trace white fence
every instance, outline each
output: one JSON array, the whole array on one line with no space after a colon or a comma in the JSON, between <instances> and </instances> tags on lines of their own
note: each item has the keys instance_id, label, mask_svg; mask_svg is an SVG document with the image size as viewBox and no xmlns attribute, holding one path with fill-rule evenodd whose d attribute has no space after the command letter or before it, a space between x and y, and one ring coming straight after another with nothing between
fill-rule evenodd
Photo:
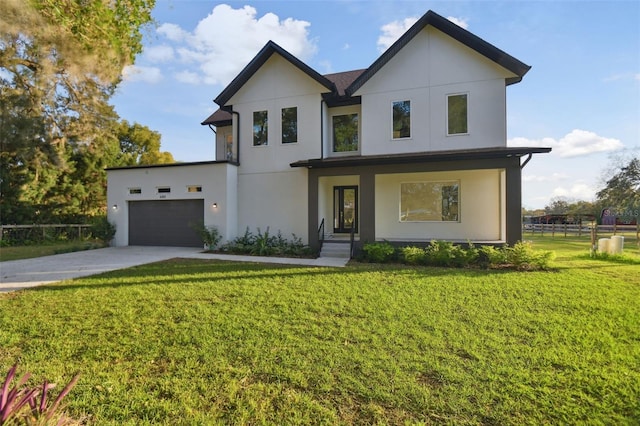
<instances>
[{"instance_id":1,"label":"white fence","mask_svg":"<svg viewBox=\"0 0 640 426\"><path fill-rule=\"evenodd\" d=\"M533 235L537 234L541 235L560 236L571 236L597 238L601 236L622 235L627 239L634 239L640 243L640 225L595 225L585 224L581 225L575 224L523 224L523 236L527 234ZM596 235L591 235L593 231Z\"/></svg>"},{"instance_id":2,"label":"white fence","mask_svg":"<svg viewBox=\"0 0 640 426\"><path fill-rule=\"evenodd\" d=\"M82 239L89 236L92 225L88 224L34 224L30 225L0 225L0 241L7 240L19 242L30 241L41 241L61 239Z\"/></svg>"}]
</instances>

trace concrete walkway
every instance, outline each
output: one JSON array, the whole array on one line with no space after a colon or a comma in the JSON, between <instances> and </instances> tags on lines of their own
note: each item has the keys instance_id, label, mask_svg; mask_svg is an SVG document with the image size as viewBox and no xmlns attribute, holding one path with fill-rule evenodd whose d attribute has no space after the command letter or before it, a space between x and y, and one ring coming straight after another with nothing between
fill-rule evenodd
<instances>
[{"instance_id":1,"label":"concrete walkway","mask_svg":"<svg viewBox=\"0 0 640 426\"><path fill-rule=\"evenodd\" d=\"M129 247L113 247L55 255L30 259L0 262L0 292L8 292L69 279L92 275L101 273L174 258L193 258L207 260L215 259L233 261L328 267L344 267L349 259L333 258L301 259L213 254L203 252L198 248L127 246Z\"/></svg>"}]
</instances>

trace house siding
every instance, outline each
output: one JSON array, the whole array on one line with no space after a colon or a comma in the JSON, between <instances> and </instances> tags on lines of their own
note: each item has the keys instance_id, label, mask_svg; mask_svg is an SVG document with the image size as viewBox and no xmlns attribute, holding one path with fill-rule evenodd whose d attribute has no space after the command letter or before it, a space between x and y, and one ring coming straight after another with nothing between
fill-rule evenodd
<instances>
[{"instance_id":1,"label":"house siding","mask_svg":"<svg viewBox=\"0 0 640 426\"><path fill-rule=\"evenodd\" d=\"M200 199L204 200L204 221L207 226L217 226L225 240L235 237L237 209L235 182L236 167L226 163L213 163L202 165L196 164L151 168L137 168L115 169L107 170L108 187L107 196L108 220L116 226L116 234L112 242L114 246L129 246L128 202L155 200L187 200ZM197 185L202 187L202 192L187 192L188 185ZM172 192L159 194L157 187L170 187ZM129 188L140 188L141 194L129 194ZM212 207L215 202L218 208Z\"/></svg>"},{"instance_id":2,"label":"house siding","mask_svg":"<svg viewBox=\"0 0 640 426\"><path fill-rule=\"evenodd\" d=\"M355 93L362 96L362 155L367 155L497 147L506 146L506 92L505 79L512 74L471 49L431 28L427 27L410 42ZM468 117L469 133L464 135L447 136L447 94L464 93L469 94ZM392 101L411 100L411 138L399 140L392 140Z\"/></svg>"}]
</instances>

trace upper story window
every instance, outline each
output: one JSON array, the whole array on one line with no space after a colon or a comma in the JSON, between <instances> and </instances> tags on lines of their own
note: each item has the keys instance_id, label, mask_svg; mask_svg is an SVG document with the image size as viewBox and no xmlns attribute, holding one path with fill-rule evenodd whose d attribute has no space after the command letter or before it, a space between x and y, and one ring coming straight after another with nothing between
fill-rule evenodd
<instances>
[{"instance_id":1,"label":"upper story window","mask_svg":"<svg viewBox=\"0 0 640 426\"><path fill-rule=\"evenodd\" d=\"M468 94L457 94L447 95L447 135L468 134Z\"/></svg>"},{"instance_id":2,"label":"upper story window","mask_svg":"<svg viewBox=\"0 0 640 426\"><path fill-rule=\"evenodd\" d=\"M283 108L281 111L282 139L283 144L293 143L297 143L298 135L297 107L290 107L288 108Z\"/></svg>"},{"instance_id":3,"label":"upper story window","mask_svg":"<svg viewBox=\"0 0 640 426\"><path fill-rule=\"evenodd\" d=\"M393 102L392 110L393 118L393 131L392 138L394 139L411 138L410 107L410 100L405 100L403 101L397 101Z\"/></svg>"},{"instance_id":4,"label":"upper story window","mask_svg":"<svg viewBox=\"0 0 640 426\"><path fill-rule=\"evenodd\" d=\"M226 160L230 161L233 160L233 134L231 133L227 133L224 135L225 141L225 154Z\"/></svg>"},{"instance_id":5,"label":"upper story window","mask_svg":"<svg viewBox=\"0 0 640 426\"><path fill-rule=\"evenodd\" d=\"M264 111L257 111L253 112L253 146L266 146L268 143L267 136L268 138L268 114L266 110Z\"/></svg>"},{"instance_id":6,"label":"upper story window","mask_svg":"<svg viewBox=\"0 0 640 426\"><path fill-rule=\"evenodd\" d=\"M202 192L202 186L200 185L190 185L188 186L187 187L187 192L191 192L189 193L196 192Z\"/></svg>"},{"instance_id":7,"label":"upper story window","mask_svg":"<svg viewBox=\"0 0 640 426\"><path fill-rule=\"evenodd\" d=\"M460 203L459 194L459 182L455 181L447 182L417 182L401 183L400 188L400 222L426 222L430 221L459 222L459 207Z\"/></svg>"},{"instance_id":8,"label":"upper story window","mask_svg":"<svg viewBox=\"0 0 640 426\"><path fill-rule=\"evenodd\" d=\"M339 115L333 116L333 152L350 152L358 150L358 123L359 121L357 112L352 114Z\"/></svg>"},{"instance_id":9,"label":"upper story window","mask_svg":"<svg viewBox=\"0 0 640 426\"><path fill-rule=\"evenodd\" d=\"M142 194L142 189L140 188L129 188L129 194L133 195Z\"/></svg>"},{"instance_id":10,"label":"upper story window","mask_svg":"<svg viewBox=\"0 0 640 426\"><path fill-rule=\"evenodd\" d=\"M171 188L169 187L157 187L157 192L160 193L169 193L171 192Z\"/></svg>"}]
</instances>

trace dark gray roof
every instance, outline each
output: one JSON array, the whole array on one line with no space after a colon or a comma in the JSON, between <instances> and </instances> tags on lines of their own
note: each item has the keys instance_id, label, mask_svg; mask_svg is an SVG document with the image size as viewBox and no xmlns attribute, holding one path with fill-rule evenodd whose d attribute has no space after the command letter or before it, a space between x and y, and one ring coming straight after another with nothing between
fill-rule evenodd
<instances>
[{"instance_id":1,"label":"dark gray roof","mask_svg":"<svg viewBox=\"0 0 640 426\"><path fill-rule=\"evenodd\" d=\"M517 75L518 76L507 80L507 84L518 83L531 67L522 62L445 18L430 10L424 15L390 47L356 80L346 89L347 95L351 95L365 83L419 33L428 25L432 26Z\"/></svg>"},{"instance_id":2,"label":"dark gray roof","mask_svg":"<svg viewBox=\"0 0 640 426\"><path fill-rule=\"evenodd\" d=\"M498 147L494 148L485 148L461 150L439 151L393 154L362 156L335 157L311 159L298 161L290 164L291 167L321 168L365 166L435 162L468 160L491 159L514 157L520 157L531 154L551 152L551 148L511 147Z\"/></svg>"},{"instance_id":3,"label":"dark gray roof","mask_svg":"<svg viewBox=\"0 0 640 426\"><path fill-rule=\"evenodd\" d=\"M221 109L218 109L200 124L205 125L223 126L232 124L232 115L231 113Z\"/></svg>"},{"instance_id":4,"label":"dark gray roof","mask_svg":"<svg viewBox=\"0 0 640 426\"><path fill-rule=\"evenodd\" d=\"M254 58L222 92L217 96L214 102L223 107L229 100L274 53L277 53L304 72L319 83L324 86L330 91L335 91L335 87L333 83L294 56L272 41L269 41Z\"/></svg>"}]
</instances>

